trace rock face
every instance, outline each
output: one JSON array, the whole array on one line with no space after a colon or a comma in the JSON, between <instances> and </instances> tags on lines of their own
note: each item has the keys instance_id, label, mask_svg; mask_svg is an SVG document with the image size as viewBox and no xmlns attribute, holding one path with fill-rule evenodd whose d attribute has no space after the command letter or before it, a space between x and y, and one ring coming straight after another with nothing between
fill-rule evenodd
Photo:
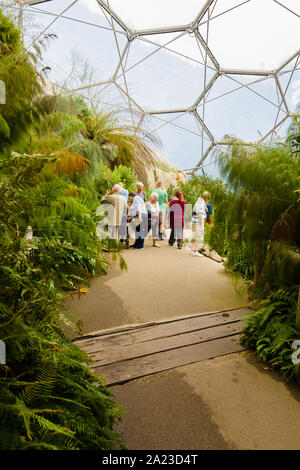
<instances>
[{"instance_id":1,"label":"rock face","mask_svg":"<svg viewBox=\"0 0 300 470\"><path fill-rule=\"evenodd\" d=\"M155 188L158 182L161 182L166 190L172 185L176 187L179 182L187 183L187 176L183 171L175 168L166 157L153 149L150 149L151 157L148 158L147 161L143 160L136 154L133 165L133 169L137 175L139 180L143 182L146 188L150 189Z\"/></svg>"},{"instance_id":2,"label":"rock face","mask_svg":"<svg viewBox=\"0 0 300 470\"><path fill-rule=\"evenodd\" d=\"M200 250L203 255L206 256L219 263L221 263L225 261L225 259L220 256L215 250L211 250L211 248L207 245L205 244L201 250Z\"/></svg>"}]
</instances>

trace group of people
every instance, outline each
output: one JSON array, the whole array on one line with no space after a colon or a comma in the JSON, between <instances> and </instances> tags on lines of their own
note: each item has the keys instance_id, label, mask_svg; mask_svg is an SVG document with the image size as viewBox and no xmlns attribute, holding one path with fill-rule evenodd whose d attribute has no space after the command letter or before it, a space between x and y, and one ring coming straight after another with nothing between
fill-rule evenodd
<instances>
[{"instance_id":1,"label":"group of people","mask_svg":"<svg viewBox=\"0 0 300 470\"><path fill-rule=\"evenodd\" d=\"M161 183L157 183L157 187L151 192L148 202L144 190L144 186L142 182L137 183L136 191L130 192L124 188L123 183L120 182L112 187L112 190L108 190L100 203L108 207L110 236L126 243L129 248L129 240L134 238L134 243L130 246L134 249L143 249L145 239L151 231L152 242L152 246L156 248L160 247L159 241L166 239L166 227L168 222L171 230L168 242L170 246L177 244L178 249L182 249L183 243L183 232L185 221L185 209L186 203L184 194L181 190L176 190L173 198L169 203L167 192ZM204 242L204 227L205 223L210 223L210 218L212 211L208 192L204 192L197 200L193 207L192 226L192 252L193 256L201 256L199 251L202 247Z\"/></svg>"}]
</instances>

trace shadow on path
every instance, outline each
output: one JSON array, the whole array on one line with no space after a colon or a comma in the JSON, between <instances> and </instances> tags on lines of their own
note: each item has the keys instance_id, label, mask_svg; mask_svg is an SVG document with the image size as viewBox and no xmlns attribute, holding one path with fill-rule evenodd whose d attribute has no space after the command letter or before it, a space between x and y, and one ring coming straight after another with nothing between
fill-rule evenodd
<instances>
[{"instance_id":1,"label":"shadow on path","mask_svg":"<svg viewBox=\"0 0 300 470\"><path fill-rule=\"evenodd\" d=\"M144 250L126 250L122 252L128 267L128 271L121 271L117 263L113 263L109 268L109 273L94 279L86 296L66 300L66 304L74 314L79 317L83 325L83 334L130 324L146 323L207 312L218 311L246 306L247 301L239 296L230 278L225 271L224 266L205 257L193 258L189 252L168 246L167 241L161 242L161 249L152 249L151 240L146 240Z\"/></svg>"},{"instance_id":2,"label":"shadow on path","mask_svg":"<svg viewBox=\"0 0 300 470\"><path fill-rule=\"evenodd\" d=\"M124 385L111 387L110 389L114 395L117 403L124 406L127 413L123 418L121 423L117 425L116 430L125 436L124 444L131 450L153 450L157 449L164 450L171 449L224 450L230 448L220 433L218 427L212 419L210 411L203 401L184 380L184 374L172 371L163 374L159 374L128 383Z\"/></svg>"},{"instance_id":3,"label":"shadow on path","mask_svg":"<svg viewBox=\"0 0 300 470\"><path fill-rule=\"evenodd\" d=\"M130 323L130 318L128 312L125 310L124 305L121 299L113 290L105 284L105 277L102 277L100 281L101 285L100 288L94 288L92 292L78 299L77 296L69 297L65 302L66 306L71 310L72 314L76 315L81 321L81 325L82 335L101 329L111 328ZM67 332L68 336L72 339L79 336L68 327Z\"/></svg>"}]
</instances>

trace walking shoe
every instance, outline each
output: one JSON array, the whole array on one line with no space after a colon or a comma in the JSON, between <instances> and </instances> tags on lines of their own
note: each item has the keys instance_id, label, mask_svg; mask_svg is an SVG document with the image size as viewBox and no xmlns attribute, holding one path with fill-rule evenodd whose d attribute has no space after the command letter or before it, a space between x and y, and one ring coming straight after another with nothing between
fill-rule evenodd
<instances>
[{"instance_id":1,"label":"walking shoe","mask_svg":"<svg viewBox=\"0 0 300 470\"><path fill-rule=\"evenodd\" d=\"M203 257L203 255L196 251L197 252L192 252L192 256L197 257Z\"/></svg>"},{"instance_id":2,"label":"walking shoe","mask_svg":"<svg viewBox=\"0 0 300 470\"><path fill-rule=\"evenodd\" d=\"M158 244L153 244L152 247L156 247L160 248L160 245Z\"/></svg>"}]
</instances>

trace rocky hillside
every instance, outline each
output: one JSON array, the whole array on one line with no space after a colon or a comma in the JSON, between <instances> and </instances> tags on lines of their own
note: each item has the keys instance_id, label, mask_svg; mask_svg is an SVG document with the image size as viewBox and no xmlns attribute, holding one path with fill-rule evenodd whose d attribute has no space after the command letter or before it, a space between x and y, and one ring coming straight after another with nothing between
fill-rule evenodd
<instances>
[{"instance_id":1,"label":"rocky hillside","mask_svg":"<svg viewBox=\"0 0 300 470\"><path fill-rule=\"evenodd\" d=\"M150 189L155 187L158 182L161 182L166 189L168 189L170 185L177 186L178 182L187 182L187 176L183 171L175 168L166 157L153 149L151 149L151 157L147 158L147 160L139 158L139 154L135 156L133 164L133 169L137 175L139 180L143 182L146 188Z\"/></svg>"}]
</instances>

